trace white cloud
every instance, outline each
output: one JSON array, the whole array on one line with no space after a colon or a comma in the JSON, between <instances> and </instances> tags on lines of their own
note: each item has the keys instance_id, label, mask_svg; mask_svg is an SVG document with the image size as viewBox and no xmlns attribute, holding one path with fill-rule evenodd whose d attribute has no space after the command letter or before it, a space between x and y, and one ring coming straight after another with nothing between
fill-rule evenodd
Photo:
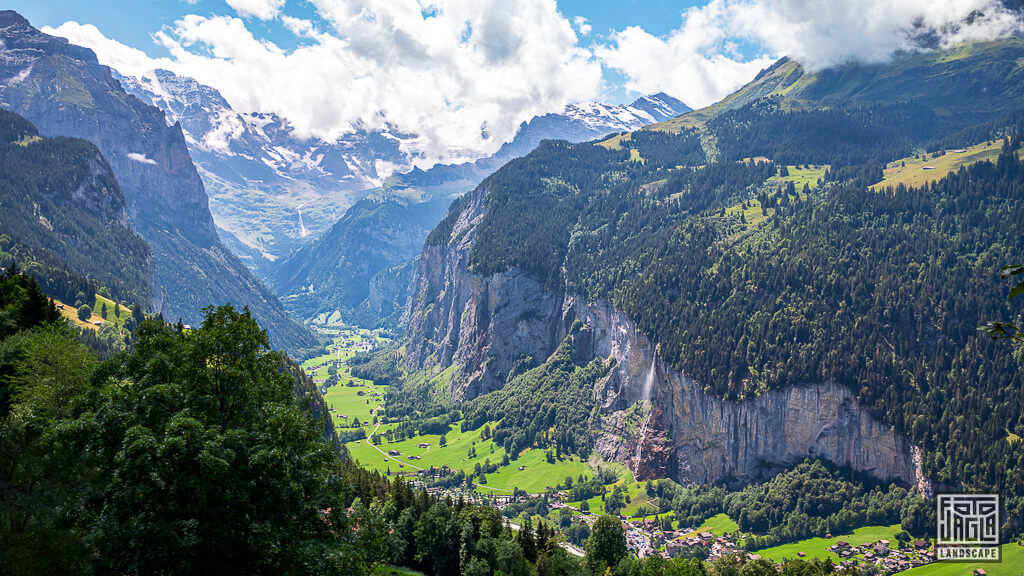
<instances>
[{"instance_id":1,"label":"white cloud","mask_svg":"<svg viewBox=\"0 0 1024 576\"><path fill-rule=\"evenodd\" d=\"M141 50L127 46L115 40L108 38L93 25L69 21L58 27L41 27L43 33L67 38L72 44L89 47L96 53L100 63L111 67L123 74L137 76L157 68L169 68L175 64L169 58L153 59Z\"/></svg>"},{"instance_id":2,"label":"white cloud","mask_svg":"<svg viewBox=\"0 0 1024 576\"><path fill-rule=\"evenodd\" d=\"M153 34L154 40L171 54L158 59L106 37L93 26L70 22L48 31L94 49L101 62L133 76L161 67L218 88L237 111L277 113L292 122L298 134L333 139L356 128L385 129L418 137L402 144L419 156L418 165L472 158L492 152L513 136L519 124L538 114L562 110L566 104L597 99L603 91L603 67L621 72L628 91L645 94L663 90L697 108L714 102L749 80L778 57L788 54L813 69L853 60L882 62L898 51L912 49L923 31L932 31L940 44L995 37L1019 28L1018 20L993 0L716 0L682 12L679 29L657 37L636 26L612 33L606 44L584 49L579 38L593 32L585 18L562 16L553 0L309 0L318 16L304 20L281 13L284 0L229 0L239 15L280 19L281 24L301 41L299 47L287 50L254 34L241 17L190 14Z\"/></svg>"},{"instance_id":3,"label":"white cloud","mask_svg":"<svg viewBox=\"0 0 1024 576\"><path fill-rule=\"evenodd\" d=\"M580 47L572 23L559 13L554 0L437 0L426 10L416 0L311 0L320 17L319 24L283 15L281 22L304 41L291 51L255 36L240 17L188 15L153 35L155 40L169 51L171 57L147 62L143 53L104 37L92 26L69 22L47 32L68 37L72 42L94 48L101 62L133 75L158 66L218 88L237 111L275 112L288 119L300 134L332 139L355 128L385 129L418 135L409 145L423 155L420 164L472 158L494 151L513 135L520 123L540 114L562 110L567 103L593 100L600 94L602 69L590 51Z\"/></svg>"},{"instance_id":4,"label":"white cloud","mask_svg":"<svg viewBox=\"0 0 1024 576\"><path fill-rule=\"evenodd\" d=\"M127 156L130 160L144 164L155 165L158 163L154 160L141 153L132 152L127 154Z\"/></svg>"},{"instance_id":5,"label":"white cloud","mask_svg":"<svg viewBox=\"0 0 1024 576\"><path fill-rule=\"evenodd\" d=\"M587 18L580 16L575 16L572 20L574 26L579 33L581 35L585 36L590 34L592 30L592 26L588 22Z\"/></svg>"},{"instance_id":6,"label":"white cloud","mask_svg":"<svg viewBox=\"0 0 1024 576\"><path fill-rule=\"evenodd\" d=\"M713 103L750 79L752 74L782 55L790 56L812 71L851 61L875 63L888 61L896 52L919 49L922 35L929 32L942 47L969 40L981 40L1004 36L1020 28L1019 19L994 0L843 0L713 0L705 6L691 8L683 12L681 27L664 37L656 37L636 27L614 33L610 44L598 47L595 52L606 66L620 71L627 77L627 89L642 93L663 89L682 99L692 106L704 106ZM764 53L747 61L735 55L738 40L756 46Z\"/></svg>"},{"instance_id":7,"label":"white cloud","mask_svg":"<svg viewBox=\"0 0 1024 576\"><path fill-rule=\"evenodd\" d=\"M279 14L284 5L285 0L226 0L227 4L238 13L241 17L254 17L263 20L269 20L274 18Z\"/></svg>"}]
</instances>

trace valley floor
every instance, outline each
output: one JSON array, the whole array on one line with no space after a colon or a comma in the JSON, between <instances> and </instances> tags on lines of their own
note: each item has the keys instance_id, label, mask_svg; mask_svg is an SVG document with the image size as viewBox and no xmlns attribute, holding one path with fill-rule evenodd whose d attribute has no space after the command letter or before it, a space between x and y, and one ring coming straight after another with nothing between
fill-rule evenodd
<instances>
[{"instance_id":1,"label":"valley floor","mask_svg":"<svg viewBox=\"0 0 1024 576\"><path fill-rule=\"evenodd\" d=\"M565 534L566 524L592 524L599 515L606 514L609 493L620 490L625 502L611 510L623 520L630 549L636 555L667 554L689 539L713 550L712 557L741 550L745 535L734 520L722 513L695 527L680 526L672 511L658 509L656 499L647 494L645 482L637 482L625 466L570 457L550 460L544 451L530 448L503 466L505 449L483 434L484 427L462 430L463 421L455 422L442 441L441 434L425 434L394 441L387 439L400 423L388 418L385 406L386 386L352 376L348 360L358 353L369 351L389 341L375 331L334 323L314 327L335 338L327 354L306 361L302 366L322 391L336 427L352 458L363 466L391 476L403 475L416 485L427 487L440 475L439 471L462 471L471 476L479 466L485 470L497 463L496 469L473 482L472 492L463 485L429 490L497 506L517 527L528 517L535 523L543 522ZM882 541L896 545L895 534L901 530L899 525L861 527L848 534L807 539L752 552L757 556L777 561L793 558L826 558L838 564L845 561L864 566L878 561L863 554ZM1024 575L1024 547L1017 544L1004 545L1002 564L936 563L900 572L912 576L970 575L978 567L991 576ZM605 495L572 502L565 488L567 476L573 483L597 476L600 468L614 471L613 480L605 486ZM892 558L920 558L921 551L909 549L893 550ZM530 503L543 495L547 506L542 515L532 512ZM853 547L842 557L833 547L841 540ZM581 547L566 542L565 548L576 554L582 553ZM406 574L386 566L380 574ZM511 495L517 489L529 494L515 499Z\"/></svg>"}]
</instances>

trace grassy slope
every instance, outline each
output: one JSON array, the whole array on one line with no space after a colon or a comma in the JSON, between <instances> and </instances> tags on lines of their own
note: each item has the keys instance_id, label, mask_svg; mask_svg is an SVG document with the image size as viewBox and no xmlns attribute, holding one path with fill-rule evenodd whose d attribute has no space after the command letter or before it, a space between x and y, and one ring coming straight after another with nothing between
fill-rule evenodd
<instances>
[{"instance_id":1,"label":"grassy slope","mask_svg":"<svg viewBox=\"0 0 1024 576\"><path fill-rule=\"evenodd\" d=\"M77 309L70 305L54 299L55 304L64 305L58 311L75 325L82 328L87 328L95 330L98 328L93 322L104 321L113 322L119 327L123 327L125 320L131 316L131 309L122 303L120 319L114 316L114 302L101 296L97 295L93 308L93 312L87 323L79 320L77 314ZM100 311L99 303L104 302L108 305L108 318L105 319L99 315Z\"/></svg>"},{"instance_id":2,"label":"grassy slope","mask_svg":"<svg viewBox=\"0 0 1024 576\"><path fill-rule=\"evenodd\" d=\"M926 159L922 159L912 156L889 163L884 170L884 180L872 186L872 189L878 190L888 186L895 186L901 184L915 187L939 180L964 166L984 161L995 161L999 155L1002 145L1002 141L996 141L980 143L960 151L947 151L939 157L930 156Z\"/></svg>"},{"instance_id":3,"label":"grassy slope","mask_svg":"<svg viewBox=\"0 0 1024 576\"><path fill-rule=\"evenodd\" d=\"M717 535L722 535L727 532L732 533L740 529L738 525L731 517L723 513L707 519L700 527L695 529L692 533L697 533L709 531Z\"/></svg>"},{"instance_id":4,"label":"grassy slope","mask_svg":"<svg viewBox=\"0 0 1024 576\"><path fill-rule=\"evenodd\" d=\"M829 547L841 540L845 541L854 546L879 540L885 539L895 542L895 534L901 530L900 526L898 524L889 526L873 526L858 528L851 534L838 535L832 538L813 538L764 549L756 552L763 557L778 561L788 558L798 558L798 552L804 552L807 558L827 558L836 562L842 559L830 551Z\"/></svg>"}]
</instances>

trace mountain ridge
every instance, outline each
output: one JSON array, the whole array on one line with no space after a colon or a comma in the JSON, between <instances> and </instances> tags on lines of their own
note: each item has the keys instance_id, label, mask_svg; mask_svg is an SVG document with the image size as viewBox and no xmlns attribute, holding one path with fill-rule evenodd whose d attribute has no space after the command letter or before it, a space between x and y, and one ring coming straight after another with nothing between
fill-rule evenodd
<instances>
[{"instance_id":1,"label":"mountain ridge","mask_svg":"<svg viewBox=\"0 0 1024 576\"><path fill-rule=\"evenodd\" d=\"M400 170L417 159L402 148L413 135L384 131L357 130L330 143L317 138L298 138L287 121L273 113L237 112L215 88L159 68L136 77L114 73L127 92L166 112L169 121L180 121L191 152L210 195L211 210L226 240L249 267L265 278L276 262L324 233L344 216L345 211L370 191L413 186L426 188L458 184L468 188L508 160L526 154L542 139L562 135L576 142L668 119L690 108L664 93L641 97L629 105L571 104L560 114L547 114L523 123L514 137L493 154L471 162L438 165L427 169ZM383 165L399 167L399 171L384 179L377 169Z\"/></svg>"},{"instance_id":2,"label":"mountain ridge","mask_svg":"<svg viewBox=\"0 0 1024 576\"><path fill-rule=\"evenodd\" d=\"M410 286L408 274L382 274L387 270L403 266L414 259L431 229L442 219L449 204L509 161L528 153L545 140L553 138L575 142L588 141L647 122L667 119L690 109L685 104L663 93L641 97L626 107L598 104L568 106L565 114L547 114L523 123L513 140L507 143L494 155L472 162L455 165L438 165L428 170L415 170L389 178L383 187L371 192L354 206L320 238L272 266L265 277L270 287L292 312L305 319L327 312L340 311L347 320L357 319L364 325L396 325L400 320L401 309ZM371 294L390 293L390 297L373 303L366 301ZM376 262L368 262L364 254L377 254Z\"/></svg>"},{"instance_id":3,"label":"mountain ridge","mask_svg":"<svg viewBox=\"0 0 1024 576\"><path fill-rule=\"evenodd\" d=\"M899 478L927 493L930 480L979 490L1005 487L1017 461L1004 431L1019 429L1020 369L1010 353L976 333L982 319L1012 314L994 274L1000 254L1020 253L1021 138L1024 123L1023 42L1011 39L898 59L887 66L850 66L801 81L791 61L781 61L721 105L598 143L545 142L528 156L508 163L457 204L429 237L419 260L406 337L400 347L413 391L440 403L469 410L534 366L546 366L565 336L577 333L579 362L604 361L611 375L592 387L598 409L587 422L601 456L630 466L639 452L652 455L637 472L700 482L756 477L811 453L881 478ZM926 159L966 145L1006 137L998 163L976 163L925 187L872 190L887 167L915 154ZM535 448L551 448L530 422L507 433ZM1024 511L1024 493L1011 495L1013 515ZM475 423L500 418L500 413L474 414ZM963 375L984 372L982 382ZM906 99L892 94L903 85Z\"/></svg>"},{"instance_id":4,"label":"mountain ridge","mask_svg":"<svg viewBox=\"0 0 1024 576\"><path fill-rule=\"evenodd\" d=\"M289 318L275 299L232 254L220 245L202 181L191 160L180 125L167 126L163 112L124 92L107 67L99 65L93 51L72 45L66 40L41 33L14 11L0 11L0 35L3 59L0 63L0 103L27 118L45 135L77 136L95 144L107 159L124 193L130 224L152 248L161 297L149 303L153 310L194 324L201 318L201 307L231 301L238 306L247 305L268 331L276 346L299 348L317 345L312 333Z\"/></svg>"}]
</instances>

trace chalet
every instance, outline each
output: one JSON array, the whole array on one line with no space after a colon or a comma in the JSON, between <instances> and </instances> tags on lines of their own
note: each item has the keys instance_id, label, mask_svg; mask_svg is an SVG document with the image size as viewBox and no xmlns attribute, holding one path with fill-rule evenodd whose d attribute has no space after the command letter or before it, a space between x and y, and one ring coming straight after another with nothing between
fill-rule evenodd
<instances>
[{"instance_id":1,"label":"chalet","mask_svg":"<svg viewBox=\"0 0 1024 576\"><path fill-rule=\"evenodd\" d=\"M935 170L935 167L926 165L927 166L923 166L923 170Z\"/></svg>"},{"instance_id":2,"label":"chalet","mask_svg":"<svg viewBox=\"0 0 1024 576\"><path fill-rule=\"evenodd\" d=\"M429 448L431 444L422 442L418 444L419 449L420 448Z\"/></svg>"},{"instance_id":3,"label":"chalet","mask_svg":"<svg viewBox=\"0 0 1024 576\"><path fill-rule=\"evenodd\" d=\"M521 471L525 469L525 465L522 465L518 467L518 470Z\"/></svg>"},{"instance_id":4,"label":"chalet","mask_svg":"<svg viewBox=\"0 0 1024 576\"><path fill-rule=\"evenodd\" d=\"M925 540L921 539L920 539L913 541L913 545L915 548L922 549L927 549L929 546L929 542Z\"/></svg>"},{"instance_id":5,"label":"chalet","mask_svg":"<svg viewBox=\"0 0 1024 576\"><path fill-rule=\"evenodd\" d=\"M889 554L890 551L888 547L881 543L877 543L873 549L876 556L883 557Z\"/></svg>"},{"instance_id":6,"label":"chalet","mask_svg":"<svg viewBox=\"0 0 1024 576\"><path fill-rule=\"evenodd\" d=\"M972 576L986 576L987 572L983 569L981 568L977 568L972 572Z\"/></svg>"},{"instance_id":7,"label":"chalet","mask_svg":"<svg viewBox=\"0 0 1024 576\"><path fill-rule=\"evenodd\" d=\"M714 538L714 534L711 532L701 532L699 535L701 539L710 540Z\"/></svg>"},{"instance_id":8,"label":"chalet","mask_svg":"<svg viewBox=\"0 0 1024 576\"><path fill-rule=\"evenodd\" d=\"M401 452L393 449L388 451L388 455L393 456L397 456L401 455Z\"/></svg>"}]
</instances>

